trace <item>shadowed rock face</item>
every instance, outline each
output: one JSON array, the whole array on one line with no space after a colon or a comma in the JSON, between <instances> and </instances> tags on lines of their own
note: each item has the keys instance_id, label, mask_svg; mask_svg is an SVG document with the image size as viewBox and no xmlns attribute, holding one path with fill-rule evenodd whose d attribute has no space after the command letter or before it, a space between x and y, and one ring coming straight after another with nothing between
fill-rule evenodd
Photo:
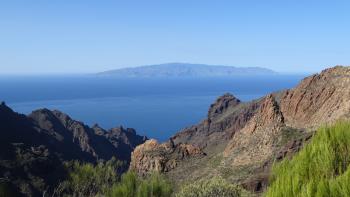
<instances>
[{"instance_id":1,"label":"shadowed rock face","mask_svg":"<svg viewBox=\"0 0 350 197\"><path fill-rule=\"evenodd\" d=\"M99 160L108 160L114 157L121 160L130 161L131 152L136 146L145 142L147 138L136 134L135 130L131 129L125 129L121 127L106 131L96 126L91 128L81 122L74 120L67 115L57 110L51 111L47 109L36 110L27 116L16 113L3 103L0 106L0 130L1 134L0 143L0 178L4 178L12 184L19 191L26 196L40 196L49 186L53 186L64 176L63 165L63 161L72 160L79 160L83 162L96 162Z\"/></svg>"},{"instance_id":2,"label":"shadowed rock face","mask_svg":"<svg viewBox=\"0 0 350 197\"><path fill-rule=\"evenodd\" d=\"M196 125L185 129L174 135L171 139L174 145L187 144L199 148L202 152L201 157L189 155L185 160L178 159L174 168L166 168L164 163L158 162L156 170L164 172L177 184L206 177L221 176L235 183L241 184L246 188L258 192L264 190L267 184L270 169L273 161L292 156L296 152L311 138L314 130L323 124L331 123L341 119L350 119L350 67L337 66L326 70L318 74L308 77L301 81L299 85L292 89L274 93L253 101L245 103L241 102L232 95L226 94L220 97L210 106L207 119ZM144 144L134 150L137 155L132 157L131 168L142 174L154 170L150 164L158 160L159 147L166 145L149 146L147 151L142 148ZM166 158L170 158L177 153L168 153Z\"/></svg>"},{"instance_id":3,"label":"shadowed rock face","mask_svg":"<svg viewBox=\"0 0 350 197\"><path fill-rule=\"evenodd\" d=\"M113 128L108 131L101 128L96 125L91 128L79 121L74 120L67 115L57 110L51 111L47 109L41 109L33 112L27 117L35 124L36 130L40 133L46 134L51 137L50 141L57 151L65 151L67 148L67 152L63 153L63 156L67 156L70 152L79 151L67 159L73 159L78 158L82 160L95 161L100 159L107 160L114 156L119 159L129 161L131 152L136 146L144 142L146 138L142 136L138 136L134 130L129 128L125 129L123 127ZM80 158L81 156L85 156L85 158Z\"/></svg>"}]
</instances>

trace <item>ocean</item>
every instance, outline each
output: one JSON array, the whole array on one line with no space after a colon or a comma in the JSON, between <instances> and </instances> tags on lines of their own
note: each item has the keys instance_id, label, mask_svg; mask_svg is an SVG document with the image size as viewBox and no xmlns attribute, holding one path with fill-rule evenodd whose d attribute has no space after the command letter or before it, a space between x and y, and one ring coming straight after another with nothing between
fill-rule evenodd
<instances>
[{"instance_id":1,"label":"ocean","mask_svg":"<svg viewBox=\"0 0 350 197\"><path fill-rule=\"evenodd\" d=\"M197 123L205 118L210 104L214 102L216 98L228 92L234 95L243 101L247 101L261 97L268 93L293 87L305 76L301 75L280 75L222 78L146 78L142 79L130 78L117 78L101 76L81 75L71 76L0 76L0 99L17 112L27 114L36 109L42 108L57 109L67 114L74 119L81 121L90 126L96 123L106 129L119 126L135 128L138 134L143 135L162 141L167 139L179 130Z\"/></svg>"}]
</instances>

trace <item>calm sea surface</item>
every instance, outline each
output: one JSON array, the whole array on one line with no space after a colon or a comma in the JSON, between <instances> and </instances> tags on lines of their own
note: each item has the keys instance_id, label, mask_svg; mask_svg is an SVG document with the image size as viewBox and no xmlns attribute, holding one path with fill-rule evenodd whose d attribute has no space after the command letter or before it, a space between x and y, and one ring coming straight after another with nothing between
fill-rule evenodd
<instances>
[{"instance_id":1,"label":"calm sea surface","mask_svg":"<svg viewBox=\"0 0 350 197\"><path fill-rule=\"evenodd\" d=\"M0 77L0 99L4 101L17 112L27 114L36 109L40 108L57 109L68 114L73 118L81 121L90 126L96 122L105 129L121 125L125 127L131 127L136 129L138 133L161 141L165 140L182 128L195 124L206 117L209 105L219 96L227 92L231 93L243 101L247 101L258 98L270 92L293 87L305 76L297 75L276 75L271 76L224 78L199 78L137 79L120 79L103 77L87 76L14 77L4 76Z\"/></svg>"}]
</instances>

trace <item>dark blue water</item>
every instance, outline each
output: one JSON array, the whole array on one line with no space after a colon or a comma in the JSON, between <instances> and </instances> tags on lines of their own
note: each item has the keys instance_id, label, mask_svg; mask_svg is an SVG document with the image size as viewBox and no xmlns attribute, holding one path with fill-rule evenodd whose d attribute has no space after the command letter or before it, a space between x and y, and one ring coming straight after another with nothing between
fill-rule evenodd
<instances>
[{"instance_id":1,"label":"dark blue water","mask_svg":"<svg viewBox=\"0 0 350 197\"><path fill-rule=\"evenodd\" d=\"M134 128L140 134L163 141L182 128L195 124L206 117L209 105L220 95L229 92L244 101L258 98L270 92L293 87L304 77L302 76L275 75L271 76L228 78L201 78L191 79L187 78L149 79L116 79L103 77L81 76L22 77L0 77L0 100L4 100L11 107L18 112L27 114L36 109L41 108L57 109L69 114L72 118L82 121L90 126L95 123L105 128L109 128L121 125Z\"/></svg>"}]
</instances>

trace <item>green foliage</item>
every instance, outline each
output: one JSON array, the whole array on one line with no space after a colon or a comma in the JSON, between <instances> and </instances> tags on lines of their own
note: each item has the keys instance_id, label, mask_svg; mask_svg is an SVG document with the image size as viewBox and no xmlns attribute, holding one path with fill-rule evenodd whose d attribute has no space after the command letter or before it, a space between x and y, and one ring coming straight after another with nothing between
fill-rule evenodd
<instances>
[{"instance_id":1,"label":"green foliage","mask_svg":"<svg viewBox=\"0 0 350 197\"><path fill-rule=\"evenodd\" d=\"M338 122L333 126L320 128L310 143L303 148L299 153L290 160L286 159L281 162L274 165L272 172L271 184L265 196L272 197L292 197L297 196L304 197L311 197L316 196L323 197L333 197L350 196L350 122Z\"/></svg>"},{"instance_id":2,"label":"green foliage","mask_svg":"<svg viewBox=\"0 0 350 197\"><path fill-rule=\"evenodd\" d=\"M69 174L67 180L61 183L55 191L55 195L60 196L86 196L88 197L101 195L109 189L114 183L118 181L118 171L123 167L123 163L114 158L107 162L101 162L96 165L89 163L83 164L77 161L70 162L66 164Z\"/></svg>"},{"instance_id":3,"label":"green foliage","mask_svg":"<svg viewBox=\"0 0 350 197\"><path fill-rule=\"evenodd\" d=\"M121 181L113 186L107 194L108 197L169 197L172 193L172 189L170 183L162 176L158 174L153 174L148 177L141 179L133 172L128 172L122 175Z\"/></svg>"},{"instance_id":4,"label":"green foliage","mask_svg":"<svg viewBox=\"0 0 350 197\"><path fill-rule=\"evenodd\" d=\"M124 173L120 178L118 175L124 164L114 159L107 162L101 162L95 165L89 163L83 164L77 161L67 163L66 166L69 173L68 179L60 184L55 190L53 196L92 197L102 196L115 197L169 197L172 193L172 188L168 181L162 176L158 174L149 175L151 176L144 178L138 177L136 173L130 172Z\"/></svg>"},{"instance_id":5,"label":"green foliage","mask_svg":"<svg viewBox=\"0 0 350 197\"><path fill-rule=\"evenodd\" d=\"M241 189L237 186L229 183L224 180L225 179L219 178L214 178L210 179L206 179L200 180L188 185L186 185L182 188L181 188L180 192L175 195L177 197L211 197L215 196L226 197L238 197L242 196L243 190Z\"/></svg>"},{"instance_id":6,"label":"green foliage","mask_svg":"<svg viewBox=\"0 0 350 197\"><path fill-rule=\"evenodd\" d=\"M0 179L0 197L14 197L19 195L16 195L16 193L13 187L11 187L11 184L7 182L2 182Z\"/></svg>"},{"instance_id":7,"label":"green foliage","mask_svg":"<svg viewBox=\"0 0 350 197\"><path fill-rule=\"evenodd\" d=\"M136 173L132 172L128 172L124 174L123 174L121 178L121 181L112 186L110 190L107 192L107 196L112 197L132 197L136 196L138 183L139 181Z\"/></svg>"},{"instance_id":8,"label":"green foliage","mask_svg":"<svg viewBox=\"0 0 350 197\"><path fill-rule=\"evenodd\" d=\"M138 189L138 197L167 197L171 195L172 193L172 188L170 183L162 176L158 174L152 174L151 176L146 179L142 180Z\"/></svg>"}]
</instances>

